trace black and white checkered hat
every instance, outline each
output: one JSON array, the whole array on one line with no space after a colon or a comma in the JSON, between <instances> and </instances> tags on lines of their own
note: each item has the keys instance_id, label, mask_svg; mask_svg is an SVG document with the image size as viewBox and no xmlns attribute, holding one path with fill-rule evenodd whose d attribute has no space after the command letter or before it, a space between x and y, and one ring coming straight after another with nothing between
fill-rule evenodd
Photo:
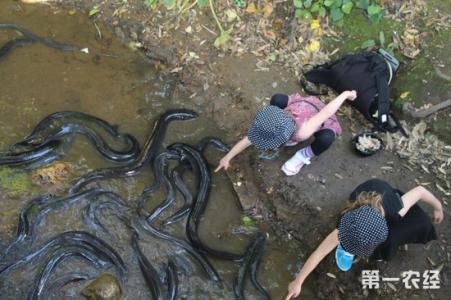
<instances>
[{"instance_id":1,"label":"black and white checkered hat","mask_svg":"<svg viewBox=\"0 0 451 300\"><path fill-rule=\"evenodd\" d=\"M295 130L296 124L289 114L277 106L269 105L259 110L256 114L255 118L248 131L247 135L251 143L260 149L275 149L288 141L289 141Z\"/></svg>"},{"instance_id":2,"label":"black and white checkered hat","mask_svg":"<svg viewBox=\"0 0 451 300\"><path fill-rule=\"evenodd\" d=\"M367 205L365 205L346 213L341 217L338 228L339 240L345 251L358 256L371 256L375 249L388 238L388 227L385 218L374 209Z\"/></svg>"}]
</instances>

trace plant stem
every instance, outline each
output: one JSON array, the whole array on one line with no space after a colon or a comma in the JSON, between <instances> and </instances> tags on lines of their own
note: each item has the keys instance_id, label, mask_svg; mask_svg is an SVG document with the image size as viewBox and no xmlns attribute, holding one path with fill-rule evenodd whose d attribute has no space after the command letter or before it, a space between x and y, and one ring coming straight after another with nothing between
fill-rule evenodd
<instances>
[{"instance_id":1,"label":"plant stem","mask_svg":"<svg viewBox=\"0 0 451 300\"><path fill-rule=\"evenodd\" d=\"M221 33L225 32L224 31L224 30L221 24L220 23L218 18L214 10L214 9L213 5L212 0L209 0L209 5L214 18L219 28Z\"/></svg>"}]
</instances>

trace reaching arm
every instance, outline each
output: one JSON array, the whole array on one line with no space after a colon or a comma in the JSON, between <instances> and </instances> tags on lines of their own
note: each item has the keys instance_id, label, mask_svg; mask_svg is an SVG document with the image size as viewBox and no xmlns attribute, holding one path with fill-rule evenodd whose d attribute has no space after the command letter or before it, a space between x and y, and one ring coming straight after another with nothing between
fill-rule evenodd
<instances>
[{"instance_id":1,"label":"reaching arm","mask_svg":"<svg viewBox=\"0 0 451 300\"><path fill-rule=\"evenodd\" d=\"M297 138L300 140L306 140L312 136L318 129L328 118L332 117L344 102L347 99L351 100L355 100L357 96L356 91L344 91L336 98L329 103L315 115L303 124L302 128L298 132Z\"/></svg>"},{"instance_id":2,"label":"reaching arm","mask_svg":"<svg viewBox=\"0 0 451 300\"><path fill-rule=\"evenodd\" d=\"M432 207L434 211L433 214L433 219L434 223L441 223L443 219L443 210L442 205L438 199L429 191L425 188L421 186L417 186L406 193L401 197L404 207L398 212L401 217L405 216L409 209L420 200L426 203Z\"/></svg>"},{"instance_id":3,"label":"reaching arm","mask_svg":"<svg viewBox=\"0 0 451 300\"><path fill-rule=\"evenodd\" d=\"M296 297L300 294L302 285L305 280L308 276L317 266L324 258L328 254L339 244L338 235L338 231L339 230L335 229L328 235L318 247L310 256L305 263L301 270L297 276L294 281L289 284L287 297L286 296L285 300L289 300Z\"/></svg>"},{"instance_id":4,"label":"reaching arm","mask_svg":"<svg viewBox=\"0 0 451 300\"><path fill-rule=\"evenodd\" d=\"M251 143L247 136L245 137L232 147L232 149L221 159L219 164L217 168L216 167L215 172L217 172L222 169L227 170L229 166L231 160L237 155L251 145Z\"/></svg>"}]
</instances>

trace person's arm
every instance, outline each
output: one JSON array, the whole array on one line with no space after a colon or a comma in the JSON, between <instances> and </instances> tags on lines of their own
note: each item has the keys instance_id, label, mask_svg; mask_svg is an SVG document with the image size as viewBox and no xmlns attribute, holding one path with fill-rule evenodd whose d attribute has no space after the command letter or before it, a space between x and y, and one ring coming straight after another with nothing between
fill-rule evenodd
<instances>
[{"instance_id":1,"label":"person's arm","mask_svg":"<svg viewBox=\"0 0 451 300\"><path fill-rule=\"evenodd\" d=\"M284 299L287 300L298 297L301 291L302 284L308 276L317 266L324 258L327 255L335 248L339 245L338 233L338 229L335 229L328 235L318 247L310 256L307 260L297 276L294 281L289 284L287 297Z\"/></svg>"},{"instance_id":2,"label":"person's arm","mask_svg":"<svg viewBox=\"0 0 451 300\"><path fill-rule=\"evenodd\" d=\"M333 116L340 107L347 99L351 100L355 100L357 96L356 91L344 91L336 98L329 103L315 115L303 124L302 128L298 132L297 138L300 140L306 140L311 137L322 124L329 118Z\"/></svg>"},{"instance_id":3,"label":"person's arm","mask_svg":"<svg viewBox=\"0 0 451 300\"><path fill-rule=\"evenodd\" d=\"M421 186L417 186L406 193L401 197L404 207L398 212L401 217L405 216L409 209L420 200L429 205L433 208L433 219L434 223L441 223L443 219L443 210L441 202L429 191L425 188Z\"/></svg>"},{"instance_id":4,"label":"person's arm","mask_svg":"<svg viewBox=\"0 0 451 300\"><path fill-rule=\"evenodd\" d=\"M251 143L247 136L241 140L236 144L232 147L232 148L220 161L218 166L215 170L215 172L217 172L222 169L227 170L229 166L231 160L237 155L251 145Z\"/></svg>"}]
</instances>

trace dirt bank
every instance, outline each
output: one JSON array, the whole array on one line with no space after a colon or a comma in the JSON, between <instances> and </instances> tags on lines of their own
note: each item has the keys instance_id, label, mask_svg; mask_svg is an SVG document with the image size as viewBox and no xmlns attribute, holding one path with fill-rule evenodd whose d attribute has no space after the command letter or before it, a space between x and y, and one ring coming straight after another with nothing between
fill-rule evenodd
<instances>
[{"instance_id":1,"label":"dirt bank","mask_svg":"<svg viewBox=\"0 0 451 300\"><path fill-rule=\"evenodd\" d=\"M195 34L191 34L186 30L194 13L178 18L163 10L151 11L142 0L114 1L104 1L67 0L57 2L56 11L63 6L69 10L68 19L75 10L86 14L96 6L99 11L93 18L93 26L100 22L107 24L125 43L141 50L161 73L162 78L178 77L174 98L183 93L191 96L185 101L192 101L200 112L214 118L220 127L228 132L228 142L232 143L243 135L254 112L268 101L270 96L276 92L292 93L299 90L297 79L290 66L275 63L259 68L260 57L258 51L246 51L238 56L220 51L212 46L217 31L208 11L198 12L195 17L202 21L202 26L195 26ZM280 166L297 148L289 149L274 161L266 162L258 161L252 149L234 162L230 175L237 182L244 182L237 189L246 208L253 208L259 198L259 210L281 235L300 240L300 261L305 261L307 255L334 226L336 218L343 207L350 191L358 184L372 177L385 179L401 189L407 190L416 184L425 183L444 201L451 201L434 185L436 178L422 169L420 165L402 167L407 162L390 151L383 151L370 158L361 158L354 153L350 145L351 134L367 129L368 125L349 109L343 109L340 114L340 119L343 123L344 133L334 145L332 151L328 151L316 159L297 176L286 178L280 171ZM382 289L370 293L371 297L383 299L387 298L446 299L451 291L451 254L450 211L445 205L445 221L438 228L440 240L425 246L409 246L407 250L403 249L390 263L370 264L360 262L352 272L344 274L337 271L332 256L328 257L311 279L317 287L317 297L322 299L351 298L361 298L368 292L362 290L359 278L361 269L378 269L384 277L399 277L400 272L409 270L420 271L441 268L441 290L406 290L402 284L384 285ZM274 14L285 24L291 19L285 4L282 9L277 7ZM449 123L449 111L444 111L434 123ZM427 81L419 93L427 93L437 82ZM450 96L448 90L440 96ZM403 87L397 94L405 92ZM24 4L16 3L18 8Z\"/></svg>"}]
</instances>

